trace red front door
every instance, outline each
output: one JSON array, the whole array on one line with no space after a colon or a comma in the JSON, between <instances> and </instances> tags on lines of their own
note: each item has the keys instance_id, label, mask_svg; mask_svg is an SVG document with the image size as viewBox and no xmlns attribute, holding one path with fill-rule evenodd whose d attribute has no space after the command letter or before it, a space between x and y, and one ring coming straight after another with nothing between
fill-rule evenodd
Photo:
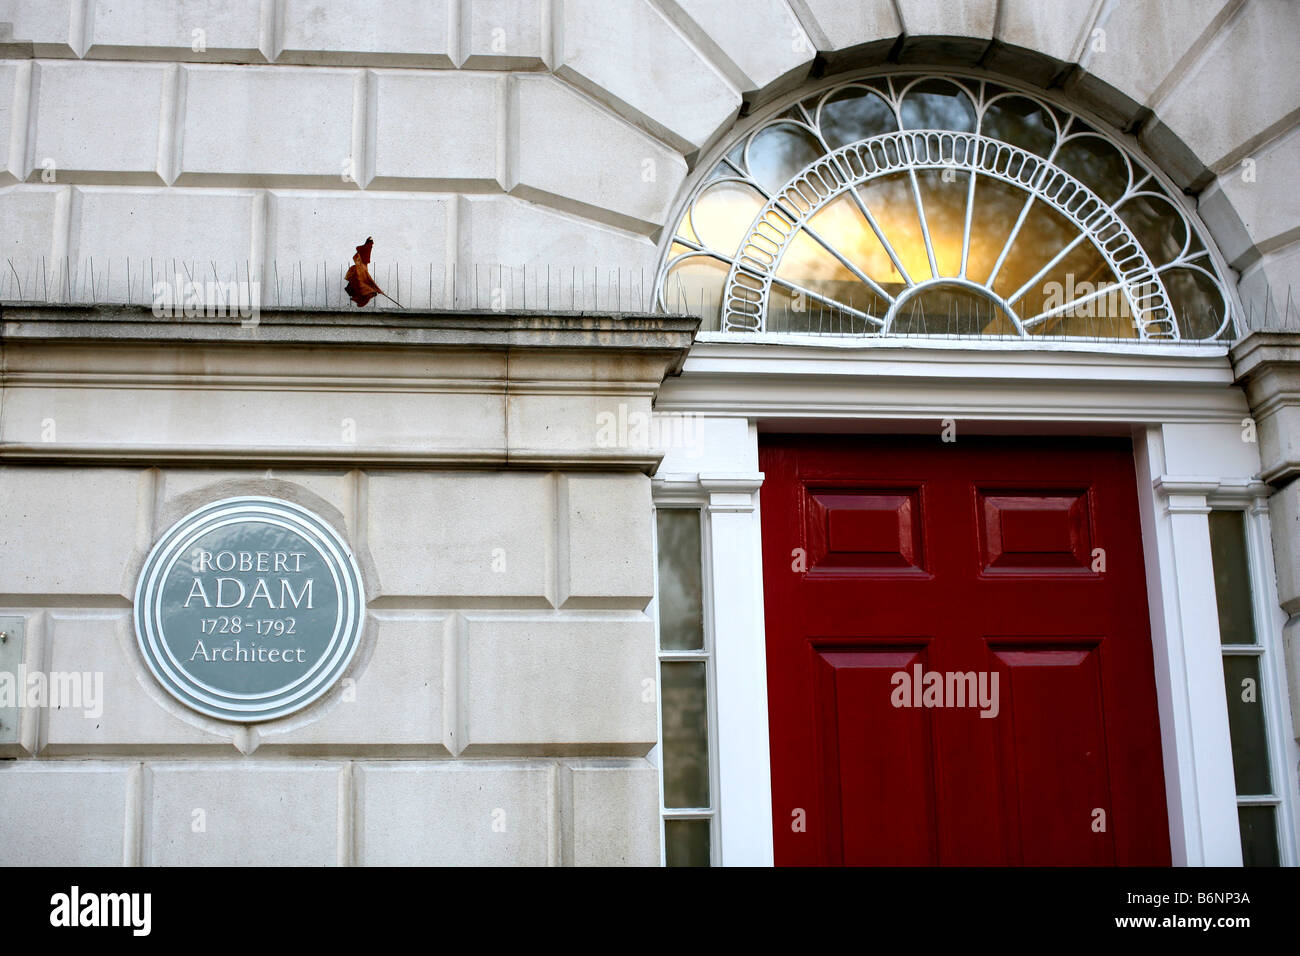
<instances>
[{"instance_id":1,"label":"red front door","mask_svg":"<svg viewBox=\"0 0 1300 956\"><path fill-rule=\"evenodd\" d=\"M762 519L775 846L777 864L885 864L1168 865L1170 853L1135 477L1130 442L1109 440L870 437L811 438L775 436L760 446Z\"/></svg>"}]
</instances>

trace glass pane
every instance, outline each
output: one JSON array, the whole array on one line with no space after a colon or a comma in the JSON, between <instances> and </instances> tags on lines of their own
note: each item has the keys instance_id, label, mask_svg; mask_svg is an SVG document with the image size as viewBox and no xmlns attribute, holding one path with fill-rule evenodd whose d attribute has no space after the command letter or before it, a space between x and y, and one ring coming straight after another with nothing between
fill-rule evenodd
<instances>
[{"instance_id":1,"label":"glass pane","mask_svg":"<svg viewBox=\"0 0 1300 956\"><path fill-rule=\"evenodd\" d=\"M989 105L981 121L980 133L1015 145L1045 157L1050 154L1057 140L1056 128L1051 115L1044 106L1029 98L1020 96L1006 96L998 99Z\"/></svg>"},{"instance_id":2,"label":"glass pane","mask_svg":"<svg viewBox=\"0 0 1300 956\"><path fill-rule=\"evenodd\" d=\"M1218 332L1227 313L1224 297L1215 284L1205 273L1189 268L1172 268L1162 272L1161 276L1176 316L1182 336L1189 339L1211 338Z\"/></svg>"},{"instance_id":3,"label":"glass pane","mask_svg":"<svg viewBox=\"0 0 1300 956\"><path fill-rule=\"evenodd\" d=\"M1280 866L1275 817L1275 808L1270 806L1248 806L1239 808L1239 820L1244 866Z\"/></svg>"},{"instance_id":4,"label":"glass pane","mask_svg":"<svg viewBox=\"0 0 1300 956\"><path fill-rule=\"evenodd\" d=\"M661 662L661 695L663 734L663 752L664 806L671 808L703 808L709 806L709 760L706 680L705 662Z\"/></svg>"},{"instance_id":5,"label":"glass pane","mask_svg":"<svg viewBox=\"0 0 1300 956\"><path fill-rule=\"evenodd\" d=\"M755 135L748 148L748 170L753 179L770 194L777 192L790 178L824 154L824 150L813 134L803 127L791 123L773 125L762 130Z\"/></svg>"},{"instance_id":6,"label":"glass pane","mask_svg":"<svg viewBox=\"0 0 1300 956\"><path fill-rule=\"evenodd\" d=\"M660 647L666 650L697 650L703 648L701 528L699 511L694 509L659 509L656 514L658 545L658 604Z\"/></svg>"},{"instance_id":7,"label":"glass pane","mask_svg":"<svg viewBox=\"0 0 1300 956\"><path fill-rule=\"evenodd\" d=\"M1062 144L1055 157L1055 163L1080 181L1106 202L1114 203L1126 192L1129 181L1129 169L1127 161L1117 148L1107 141L1096 136L1082 136Z\"/></svg>"},{"instance_id":8,"label":"glass pane","mask_svg":"<svg viewBox=\"0 0 1300 956\"><path fill-rule=\"evenodd\" d=\"M1159 267L1172 261L1180 255L1187 238L1187 229L1185 221L1171 202L1165 199L1148 195L1139 195L1119 206L1117 211L1133 233L1155 265Z\"/></svg>"},{"instance_id":9,"label":"glass pane","mask_svg":"<svg viewBox=\"0 0 1300 956\"><path fill-rule=\"evenodd\" d=\"M878 94L862 86L851 86L834 93L825 100L820 109L820 130L827 143L834 149L853 142L896 130L897 122L892 110Z\"/></svg>"},{"instance_id":10,"label":"glass pane","mask_svg":"<svg viewBox=\"0 0 1300 956\"><path fill-rule=\"evenodd\" d=\"M941 79L927 79L911 87L903 98L900 110L903 127L907 129L931 129L973 132L976 124L976 112L973 104L965 92L955 84Z\"/></svg>"},{"instance_id":11,"label":"glass pane","mask_svg":"<svg viewBox=\"0 0 1300 956\"><path fill-rule=\"evenodd\" d=\"M1258 795L1271 793L1266 731L1260 683L1259 657L1229 654L1224 656L1224 669L1236 789L1239 795Z\"/></svg>"},{"instance_id":12,"label":"glass pane","mask_svg":"<svg viewBox=\"0 0 1300 956\"><path fill-rule=\"evenodd\" d=\"M750 186L733 181L724 181L705 188L692 204L691 221L700 242L715 251L734 255L765 202L764 198Z\"/></svg>"},{"instance_id":13,"label":"glass pane","mask_svg":"<svg viewBox=\"0 0 1300 956\"><path fill-rule=\"evenodd\" d=\"M715 330L719 328L722 303L726 281L730 268L728 264L708 256L698 255L683 259L671 269L665 281L662 294L665 307L669 312L698 315L703 319L701 326L702 330Z\"/></svg>"},{"instance_id":14,"label":"glass pane","mask_svg":"<svg viewBox=\"0 0 1300 956\"><path fill-rule=\"evenodd\" d=\"M1243 511L1215 510L1209 514L1209 526L1221 644L1256 644L1255 636Z\"/></svg>"},{"instance_id":15,"label":"glass pane","mask_svg":"<svg viewBox=\"0 0 1300 956\"><path fill-rule=\"evenodd\" d=\"M710 866L710 820L666 820L665 825L666 861L668 866Z\"/></svg>"}]
</instances>

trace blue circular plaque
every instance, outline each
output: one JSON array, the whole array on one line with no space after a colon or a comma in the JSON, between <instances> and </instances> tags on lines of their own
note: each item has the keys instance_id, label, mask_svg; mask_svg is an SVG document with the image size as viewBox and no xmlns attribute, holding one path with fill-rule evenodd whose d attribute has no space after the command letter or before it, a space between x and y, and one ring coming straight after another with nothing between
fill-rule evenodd
<instances>
[{"instance_id":1,"label":"blue circular plaque","mask_svg":"<svg viewBox=\"0 0 1300 956\"><path fill-rule=\"evenodd\" d=\"M187 515L171 527L154 546L145 563L135 591L134 620L138 643L150 670L169 693L190 708L216 718L244 723L278 718L304 707L328 691L348 666L359 644L365 608L362 580L351 550L331 525L303 507L287 501L262 497L236 497L214 502Z\"/></svg>"}]
</instances>

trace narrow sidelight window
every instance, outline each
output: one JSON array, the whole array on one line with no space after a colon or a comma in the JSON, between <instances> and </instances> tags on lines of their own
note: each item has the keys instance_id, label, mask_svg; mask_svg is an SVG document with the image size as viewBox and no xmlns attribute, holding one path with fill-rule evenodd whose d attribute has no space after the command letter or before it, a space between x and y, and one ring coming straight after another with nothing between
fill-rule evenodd
<instances>
[{"instance_id":1,"label":"narrow sidelight window","mask_svg":"<svg viewBox=\"0 0 1300 956\"><path fill-rule=\"evenodd\" d=\"M1254 595L1243 510L1213 510L1208 517L1224 671L1243 858L1244 865L1279 866L1278 818L1281 801L1272 770L1266 712L1266 683L1263 679L1264 647L1259 639L1253 606Z\"/></svg>"},{"instance_id":2,"label":"narrow sidelight window","mask_svg":"<svg viewBox=\"0 0 1300 956\"><path fill-rule=\"evenodd\" d=\"M657 560L656 614L658 629L660 719L659 750L661 793L663 862L669 866L710 866L714 858L716 815L714 800L710 690L713 678L710 641L705 616L703 545L701 513L697 508L660 508L656 514Z\"/></svg>"}]
</instances>

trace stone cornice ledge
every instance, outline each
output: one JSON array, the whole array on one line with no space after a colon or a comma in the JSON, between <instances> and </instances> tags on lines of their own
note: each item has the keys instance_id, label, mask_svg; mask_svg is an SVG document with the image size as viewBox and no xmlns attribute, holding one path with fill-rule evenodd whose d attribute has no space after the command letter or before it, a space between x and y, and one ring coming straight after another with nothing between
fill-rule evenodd
<instances>
[{"instance_id":1,"label":"stone cornice ledge","mask_svg":"<svg viewBox=\"0 0 1300 956\"><path fill-rule=\"evenodd\" d=\"M578 313L483 311L445 312L415 311L262 310L255 321L231 317L157 317L145 306L51 306L45 305L0 305L0 342L173 344L246 345L425 347L486 349L551 348L580 350L613 349L670 354L666 374L678 374L700 322L692 316L627 313Z\"/></svg>"},{"instance_id":2,"label":"stone cornice ledge","mask_svg":"<svg viewBox=\"0 0 1300 956\"><path fill-rule=\"evenodd\" d=\"M1280 487L1300 476L1300 332L1255 331L1247 335L1232 348L1231 355L1236 382L1245 388L1252 413L1258 426L1263 478L1271 484Z\"/></svg>"},{"instance_id":3,"label":"stone cornice ledge","mask_svg":"<svg viewBox=\"0 0 1300 956\"><path fill-rule=\"evenodd\" d=\"M699 322L694 317L571 313L424 313L292 311L263 312L258 322L244 328L236 318L159 318L143 307L56 307L0 306L0 461L19 462L417 467L526 467L655 472L663 451L630 443L608 423L649 420L654 397L665 378L681 370Z\"/></svg>"}]
</instances>

